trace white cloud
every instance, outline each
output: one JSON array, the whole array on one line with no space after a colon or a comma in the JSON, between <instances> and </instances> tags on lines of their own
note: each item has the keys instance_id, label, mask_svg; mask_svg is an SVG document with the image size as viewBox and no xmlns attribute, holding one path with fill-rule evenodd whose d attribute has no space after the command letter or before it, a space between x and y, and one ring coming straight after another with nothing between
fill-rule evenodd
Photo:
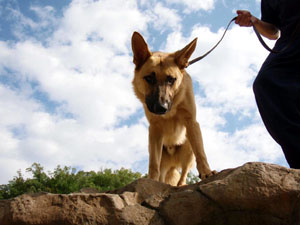
<instances>
[{"instance_id":1,"label":"white cloud","mask_svg":"<svg viewBox=\"0 0 300 225\"><path fill-rule=\"evenodd\" d=\"M77 44L88 39L92 39L103 42L106 46L111 47L115 50L123 52L128 51L128 45L131 35L134 30L145 30L147 25L146 22L149 19L138 10L136 1L132 0L125 1L117 0L106 0L93 2L84 0L77 0L72 2L69 8L65 12L60 27L56 32L54 36L54 41L60 41L64 43L70 43Z\"/></svg>"},{"instance_id":2,"label":"white cloud","mask_svg":"<svg viewBox=\"0 0 300 225\"><path fill-rule=\"evenodd\" d=\"M180 30L181 28L181 19L176 10L165 7L162 3L158 2L154 7L153 11L151 10L148 12L150 15L151 20L155 29L160 30L160 32L163 32L168 27L172 29L173 30Z\"/></svg>"},{"instance_id":3,"label":"white cloud","mask_svg":"<svg viewBox=\"0 0 300 225\"><path fill-rule=\"evenodd\" d=\"M115 1L101 1L97 2L81 1L75 1L65 13L65 17L62 20L62 25L54 35L55 38L51 41L49 47L44 47L39 43L30 41L26 41L18 44L12 48L4 45L2 51L6 54L2 57L5 63L22 75L24 80L28 79L39 83L41 91L46 92L49 96L51 100L60 103L64 103L64 110L71 113L80 120L93 126L104 127L110 126L117 122L117 119L128 117L129 114L134 112L139 106L136 99L132 93L131 81L133 74L133 66L131 63L132 59L129 55L129 50L128 46L132 30L145 26L145 21L140 13L135 6L134 1L128 1L121 10L118 6L122 3ZM90 33L96 33L100 39L95 41L87 40ZM64 40L72 43L68 45L61 44L61 40L57 35L63 33ZM83 25L75 26L76 22L77 17ZM76 33L68 32L74 28L76 27ZM108 33L106 30L107 25L111 25ZM106 23L103 26L103 21L109 21L110 24ZM72 24L70 19L74 17ZM120 12L114 11L117 8ZM118 19L123 22L117 22ZM113 35L114 39L109 36ZM101 14L102 11L106 13ZM120 19L123 17L127 19Z\"/></svg>"},{"instance_id":4,"label":"white cloud","mask_svg":"<svg viewBox=\"0 0 300 225\"><path fill-rule=\"evenodd\" d=\"M167 3L172 4L181 4L185 6L186 7L184 11L187 13L191 12L192 11L196 11L203 10L208 11L213 9L216 1L214 0L201 0L197 1L191 0L166 0Z\"/></svg>"},{"instance_id":5,"label":"white cloud","mask_svg":"<svg viewBox=\"0 0 300 225\"><path fill-rule=\"evenodd\" d=\"M50 6L41 7L37 6L33 6L28 9L37 16L33 19L25 16L19 11L19 7L17 2L12 2L12 5L8 4L5 7L7 19L6 20L13 22L13 27L12 32L18 39L22 40L39 38L40 39L46 39L52 30L52 28L56 26L58 21L55 16L55 9ZM34 31L33 33L30 31Z\"/></svg>"},{"instance_id":6,"label":"white cloud","mask_svg":"<svg viewBox=\"0 0 300 225\"><path fill-rule=\"evenodd\" d=\"M87 170L97 170L103 167L107 167L115 169L122 167L131 168L137 162L147 159L147 144L145 141L147 138L147 129L144 123L116 128L105 129L94 125L87 124L78 120L65 118L42 111L40 105L32 99L26 99L23 94L18 94L11 90L1 86L0 90L1 96L0 100L1 106L0 112L1 118L6 118L1 120L0 129L1 151L0 150L1 161L6 162L0 164L1 170L6 171L5 176L0 176L0 183L7 182L7 179L13 177L18 169L28 167L34 162L38 162L45 166L46 170L52 169L57 165L71 165Z\"/></svg>"},{"instance_id":7,"label":"white cloud","mask_svg":"<svg viewBox=\"0 0 300 225\"><path fill-rule=\"evenodd\" d=\"M108 166L116 169L122 166L129 168L135 163L147 158L147 128L143 123L130 126L118 127L119 122L127 119L141 107L133 93L131 82L133 75L133 67L129 44L132 32L136 30L144 30L147 26L147 20L137 8L135 1L115 1L73 1L65 11L53 36L49 37L46 46L31 38L16 43L0 42L0 66L1 76L7 76L16 83L18 87L8 87L12 84L1 85L0 112L1 118L6 118L0 120L0 137L6 144L1 146L1 158L7 162L12 161L9 171L10 178L19 169L29 166L34 162L39 162L48 169L54 168L57 164L78 166L83 169L97 169ZM40 93L44 94L51 102L56 104L50 113L46 109L48 104L34 97ZM32 29L38 29L39 25L18 12L23 21L27 21ZM0 183L7 182L8 176L1 176ZM0 165L0 170L5 171L2 167L9 164L4 163ZM39 13L40 9L33 7L34 12ZM66 113L72 117L65 117Z\"/></svg>"},{"instance_id":8,"label":"white cloud","mask_svg":"<svg viewBox=\"0 0 300 225\"><path fill-rule=\"evenodd\" d=\"M271 138L267 133L264 126L261 124L254 124L242 130L237 131L232 135L225 132L219 132L214 129L207 128L203 127L203 135L205 147L207 155L210 165L212 169L221 170L227 168L231 168L239 166L247 162L252 161L262 161L270 163L275 162L280 162L283 157L283 153L279 147Z\"/></svg>"}]
</instances>

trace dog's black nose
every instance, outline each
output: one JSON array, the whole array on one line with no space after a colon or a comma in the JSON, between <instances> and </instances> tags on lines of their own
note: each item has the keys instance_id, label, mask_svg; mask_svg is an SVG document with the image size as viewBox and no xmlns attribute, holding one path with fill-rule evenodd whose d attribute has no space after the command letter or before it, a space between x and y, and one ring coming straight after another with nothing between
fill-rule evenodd
<instances>
[{"instance_id":1,"label":"dog's black nose","mask_svg":"<svg viewBox=\"0 0 300 225\"><path fill-rule=\"evenodd\" d=\"M164 114L168 111L169 107L167 103L161 104L158 102L156 102L153 107L153 113L161 115L162 114Z\"/></svg>"},{"instance_id":2,"label":"dog's black nose","mask_svg":"<svg viewBox=\"0 0 300 225\"><path fill-rule=\"evenodd\" d=\"M171 105L171 103L169 100L159 97L158 92L157 90L156 92L154 92L149 95L147 95L145 100L148 110L152 113L160 115L167 113L170 109Z\"/></svg>"},{"instance_id":3,"label":"dog's black nose","mask_svg":"<svg viewBox=\"0 0 300 225\"><path fill-rule=\"evenodd\" d=\"M158 101L154 101L150 98L149 97L146 101L146 103L148 110L152 113L160 115L167 113L169 109L169 104L167 102L163 103L161 103Z\"/></svg>"}]
</instances>

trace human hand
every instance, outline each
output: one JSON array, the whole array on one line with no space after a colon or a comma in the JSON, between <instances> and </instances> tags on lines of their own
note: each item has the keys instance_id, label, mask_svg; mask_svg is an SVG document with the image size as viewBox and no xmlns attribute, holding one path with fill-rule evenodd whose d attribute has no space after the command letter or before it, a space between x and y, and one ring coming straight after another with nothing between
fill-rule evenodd
<instances>
[{"instance_id":1,"label":"human hand","mask_svg":"<svg viewBox=\"0 0 300 225\"><path fill-rule=\"evenodd\" d=\"M235 23L243 27L250 27L255 23L257 23L258 19L256 17L252 16L252 15L249 11L245 10L237 10L237 13L238 15L235 21Z\"/></svg>"}]
</instances>

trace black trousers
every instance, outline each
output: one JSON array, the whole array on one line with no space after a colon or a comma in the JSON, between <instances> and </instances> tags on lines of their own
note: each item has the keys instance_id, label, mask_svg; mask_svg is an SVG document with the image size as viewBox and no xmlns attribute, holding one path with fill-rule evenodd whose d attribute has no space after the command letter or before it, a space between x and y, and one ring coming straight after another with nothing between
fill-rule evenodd
<instances>
[{"instance_id":1,"label":"black trousers","mask_svg":"<svg viewBox=\"0 0 300 225\"><path fill-rule=\"evenodd\" d=\"M253 89L260 114L268 131L276 142L281 146L287 161L291 168L300 169L300 57L294 57L292 55L281 57L271 54L270 54L261 69L253 84Z\"/></svg>"}]
</instances>

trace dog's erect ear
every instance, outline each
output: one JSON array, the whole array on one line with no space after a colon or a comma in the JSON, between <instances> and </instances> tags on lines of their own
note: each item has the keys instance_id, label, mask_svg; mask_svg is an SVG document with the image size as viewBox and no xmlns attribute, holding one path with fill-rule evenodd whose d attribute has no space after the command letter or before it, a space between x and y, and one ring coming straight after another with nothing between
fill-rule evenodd
<instances>
[{"instance_id":1,"label":"dog's erect ear","mask_svg":"<svg viewBox=\"0 0 300 225\"><path fill-rule=\"evenodd\" d=\"M182 69L186 68L188 66L188 62L190 57L194 51L196 47L197 42L197 38L196 38L181 50L177 51L175 54L175 61L179 68Z\"/></svg>"},{"instance_id":2,"label":"dog's erect ear","mask_svg":"<svg viewBox=\"0 0 300 225\"><path fill-rule=\"evenodd\" d=\"M145 62L152 54L149 49L147 44L142 36L142 35L137 32L134 32L132 36L131 45L132 43L133 58L134 56L133 61L136 66L136 68L138 68L144 64Z\"/></svg>"}]
</instances>

